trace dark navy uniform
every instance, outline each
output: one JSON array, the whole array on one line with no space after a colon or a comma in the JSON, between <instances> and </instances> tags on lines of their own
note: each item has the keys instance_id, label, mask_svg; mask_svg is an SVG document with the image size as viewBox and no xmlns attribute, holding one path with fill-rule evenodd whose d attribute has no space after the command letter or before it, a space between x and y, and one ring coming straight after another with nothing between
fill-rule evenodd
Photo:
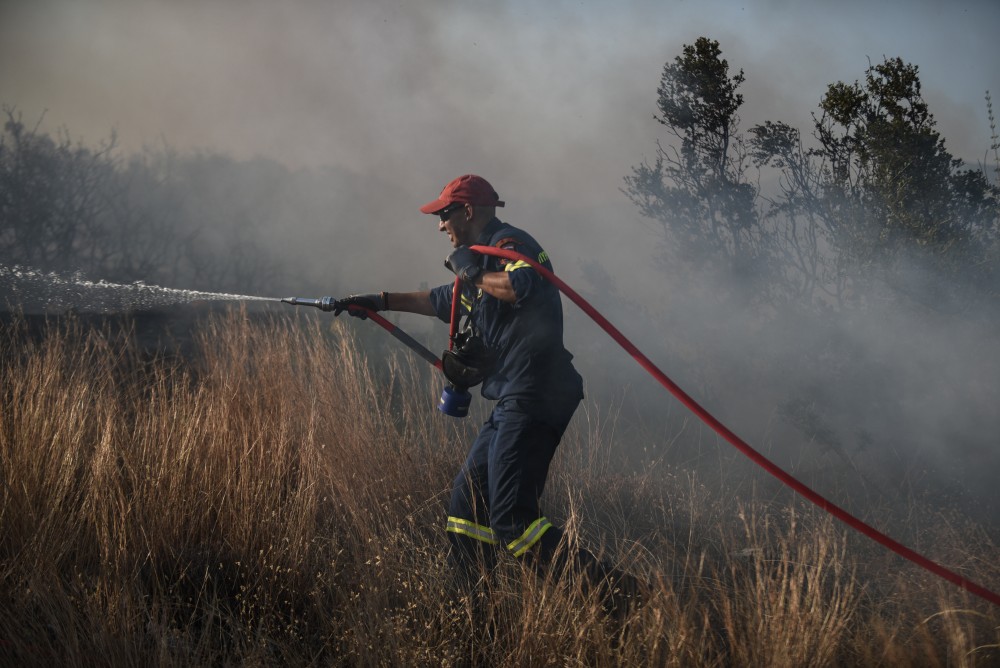
<instances>
[{"instance_id":1,"label":"dark navy uniform","mask_svg":"<svg viewBox=\"0 0 1000 668\"><path fill-rule=\"evenodd\" d=\"M559 291L526 263L482 255L485 272L507 271L516 297L515 303L506 303L474 287L463 284L461 313L468 314L476 331L499 358L494 370L481 387L483 397L498 401L471 448L465 464L453 483L447 530L460 561L471 557L485 544L504 547L519 557L538 544L543 560L550 556L562 533L540 513L539 501L552 457L571 418L583 396L581 379L572 364L572 355L564 348L562 311ZM536 260L551 271L549 257L528 233L493 218L475 244L511 250ZM453 283L431 290L431 301L440 320L450 322Z\"/></svg>"}]
</instances>

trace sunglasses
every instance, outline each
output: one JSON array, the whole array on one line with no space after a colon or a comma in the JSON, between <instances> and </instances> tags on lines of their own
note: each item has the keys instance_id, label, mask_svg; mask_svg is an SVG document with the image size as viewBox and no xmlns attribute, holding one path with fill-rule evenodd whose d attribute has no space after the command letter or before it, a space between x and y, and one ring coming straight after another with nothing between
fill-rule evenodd
<instances>
[{"instance_id":1,"label":"sunglasses","mask_svg":"<svg viewBox=\"0 0 1000 668\"><path fill-rule=\"evenodd\" d=\"M445 208L439 211L438 214L442 222L446 222L449 218L452 213L465 207L465 203L456 203Z\"/></svg>"}]
</instances>

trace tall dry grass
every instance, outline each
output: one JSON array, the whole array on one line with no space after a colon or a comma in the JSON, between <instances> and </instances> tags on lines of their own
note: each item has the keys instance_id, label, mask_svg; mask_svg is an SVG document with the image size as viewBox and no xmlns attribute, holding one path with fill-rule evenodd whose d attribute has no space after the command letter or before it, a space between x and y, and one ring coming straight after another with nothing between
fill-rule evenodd
<instances>
[{"instance_id":1,"label":"tall dry grass","mask_svg":"<svg viewBox=\"0 0 1000 668\"><path fill-rule=\"evenodd\" d=\"M599 600L569 574L552 572L541 578L506 560L472 596L453 584L447 562L443 520L447 488L477 424L446 419L432 408L441 385L418 362L400 354L374 364L341 322L324 319L255 322L238 312L204 327L195 360L147 359L126 338L61 324L34 342L13 327L1 344L0 661L6 665L643 665L672 666L995 665L1000 659L1000 611L908 566L798 502L710 489L662 453L647 456L638 467L616 466L615 408L590 405L580 412L558 453L545 498L546 513L567 527L569 536L640 576L650 585L645 604L622 619L604 616ZM1000 551L984 531L952 519L922 534L924 550L983 583L1000 586Z\"/></svg>"}]
</instances>

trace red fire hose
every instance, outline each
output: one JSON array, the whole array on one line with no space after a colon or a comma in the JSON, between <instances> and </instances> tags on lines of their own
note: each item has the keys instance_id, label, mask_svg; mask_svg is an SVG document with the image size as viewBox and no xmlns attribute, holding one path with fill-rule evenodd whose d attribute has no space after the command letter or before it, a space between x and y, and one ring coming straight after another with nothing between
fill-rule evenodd
<instances>
[{"instance_id":1,"label":"red fire hose","mask_svg":"<svg viewBox=\"0 0 1000 668\"><path fill-rule=\"evenodd\" d=\"M369 318L388 332L394 337L415 352L421 357L440 370L443 368L441 360L434 354L404 331L380 315L376 311L359 306L352 305L345 308L348 312L357 317Z\"/></svg>"},{"instance_id":2,"label":"red fire hose","mask_svg":"<svg viewBox=\"0 0 1000 668\"><path fill-rule=\"evenodd\" d=\"M475 252L514 261L520 260L530 265L543 277L554 285L602 328L650 374L676 398L719 435L762 468L799 494L846 524L911 562L973 594L1000 607L1000 595L963 577L894 540L825 498L776 465L740 438L686 393L643 354L638 348L591 305L553 273L534 260L516 252L487 246L471 246Z\"/></svg>"}]
</instances>

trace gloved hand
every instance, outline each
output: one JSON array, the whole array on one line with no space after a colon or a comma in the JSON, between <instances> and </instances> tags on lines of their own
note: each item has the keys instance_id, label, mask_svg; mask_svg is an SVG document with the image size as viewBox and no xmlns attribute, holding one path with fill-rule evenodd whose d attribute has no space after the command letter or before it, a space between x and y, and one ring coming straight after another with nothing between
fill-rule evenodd
<instances>
[{"instance_id":1,"label":"gloved hand","mask_svg":"<svg viewBox=\"0 0 1000 668\"><path fill-rule=\"evenodd\" d=\"M463 245L456 248L448 257L444 262L445 266L463 280L473 285L483 270L481 263L481 256L468 247Z\"/></svg>"},{"instance_id":2,"label":"gloved hand","mask_svg":"<svg viewBox=\"0 0 1000 668\"><path fill-rule=\"evenodd\" d=\"M345 310L350 314L356 317L367 318L366 312L359 309L349 309L350 306L356 306L378 312L386 309L386 303L387 293L385 292L353 295L346 298L337 300L334 314L338 315Z\"/></svg>"}]
</instances>

